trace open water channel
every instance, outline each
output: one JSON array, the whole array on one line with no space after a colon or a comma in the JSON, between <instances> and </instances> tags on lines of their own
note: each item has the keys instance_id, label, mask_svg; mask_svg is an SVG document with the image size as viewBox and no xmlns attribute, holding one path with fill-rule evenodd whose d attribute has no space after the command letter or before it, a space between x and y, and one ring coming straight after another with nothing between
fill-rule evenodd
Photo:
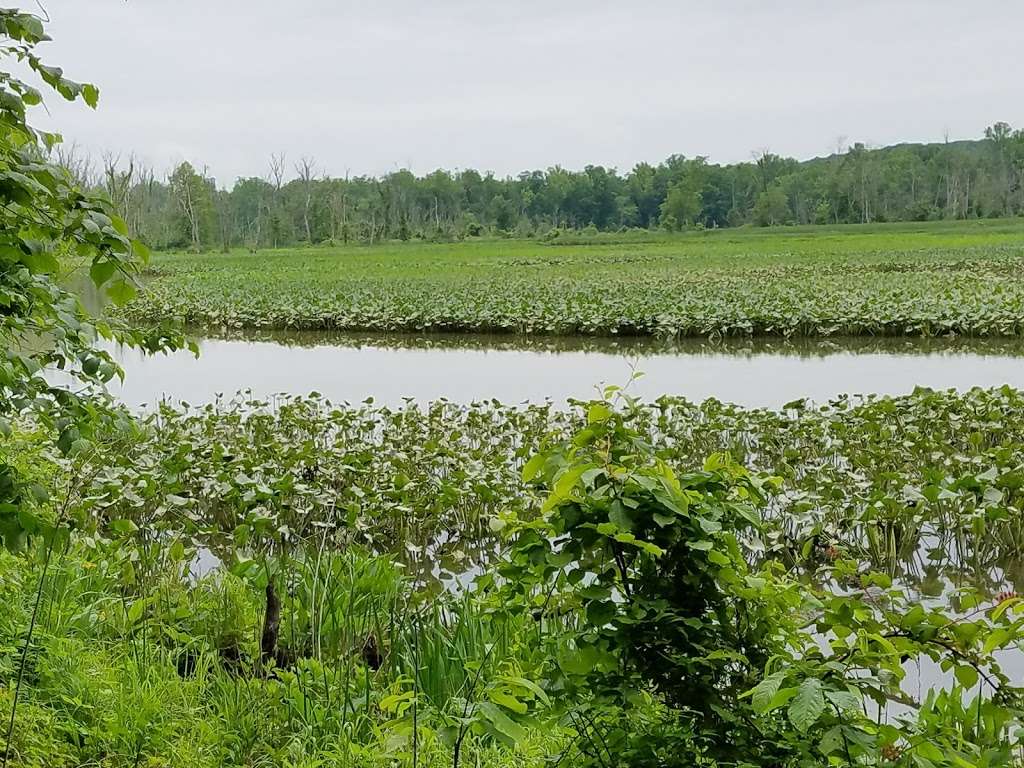
<instances>
[{"instance_id":1,"label":"open water channel","mask_svg":"<svg viewBox=\"0 0 1024 768\"><path fill-rule=\"evenodd\" d=\"M278 393L305 394L315 390L334 402L358 402L372 396L379 403L398 404L405 398L426 401L442 398L460 402L494 398L506 403L593 397L600 385L625 385L636 371L644 375L632 383L629 392L647 399L670 393L699 401L710 397L747 406L776 408L801 397L823 402L843 394L904 394L919 386L937 389L1009 385L1024 389L1024 339L878 339L667 341L644 339L523 339L499 336L381 336L302 332L201 339L198 359L189 352L151 356L132 350L113 350L126 372L125 384L112 389L130 405L152 404L162 399L200 404L247 389L261 399Z\"/></svg>"}]
</instances>

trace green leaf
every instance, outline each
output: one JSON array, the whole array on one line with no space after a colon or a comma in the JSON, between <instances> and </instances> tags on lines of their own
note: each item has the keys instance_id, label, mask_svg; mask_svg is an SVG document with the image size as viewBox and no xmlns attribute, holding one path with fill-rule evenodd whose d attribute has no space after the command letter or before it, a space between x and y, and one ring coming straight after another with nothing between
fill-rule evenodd
<instances>
[{"instance_id":1,"label":"green leaf","mask_svg":"<svg viewBox=\"0 0 1024 768\"><path fill-rule=\"evenodd\" d=\"M828 755L838 751L844 744L841 726L837 725L825 732L819 742L818 747L823 754Z\"/></svg>"},{"instance_id":2,"label":"green leaf","mask_svg":"<svg viewBox=\"0 0 1024 768\"><path fill-rule=\"evenodd\" d=\"M609 512L609 521L617 526L619 530L628 531L633 528L633 521L627 512L624 505L617 501L611 505Z\"/></svg>"},{"instance_id":3,"label":"green leaf","mask_svg":"<svg viewBox=\"0 0 1024 768\"><path fill-rule=\"evenodd\" d=\"M956 666L954 673L957 680L963 688L968 690L973 688L977 684L979 677L978 671L972 666L964 664Z\"/></svg>"},{"instance_id":4,"label":"green leaf","mask_svg":"<svg viewBox=\"0 0 1024 768\"><path fill-rule=\"evenodd\" d=\"M610 601L596 602L596 601L588 604L586 608L586 617L588 622L593 626L600 627L607 625L616 614L615 604Z\"/></svg>"},{"instance_id":5,"label":"green leaf","mask_svg":"<svg viewBox=\"0 0 1024 768\"><path fill-rule=\"evenodd\" d=\"M82 95L84 100L88 106L94 109L97 107L99 98L99 89L94 85L86 83L82 85Z\"/></svg>"},{"instance_id":6,"label":"green leaf","mask_svg":"<svg viewBox=\"0 0 1024 768\"><path fill-rule=\"evenodd\" d=\"M771 712L787 705L796 695L798 691L797 687L793 686L779 689L774 695L768 703L765 709L766 712Z\"/></svg>"},{"instance_id":7,"label":"green leaf","mask_svg":"<svg viewBox=\"0 0 1024 768\"><path fill-rule=\"evenodd\" d=\"M862 709L862 698L857 694L848 690L830 690L825 692L825 695L829 701L842 712L850 712Z\"/></svg>"},{"instance_id":8,"label":"green leaf","mask_svg":"<svg viewBox=\"0 0 1024 768\"><path fill-rule=\"evenodd\" d=\"M941 764L947 763L945 753L937 746L929 741L922 741L915 745L913 749L915 757L922 758L930 762Z\"/></svg>"},{"instance_id":9,"label":"green leaf","mask_svg":"<svg viewBox=\"0 0 1024 768\"><path fill-rule=\"evenodd\" d=\"M135 256L144 264L150 263L151 255L150 249L146 246L144 242L138 239L132 239L131 244Z\"/></svg>"},{"instance_id":10,"label":"green leaf","mask_svg":"<svg viewBox=\"0 0 1024 768\"><path fill-rule=\"evenodd\" d=\"M730 558L725 554L716 550L710 550L707 556L709 561L717 565L724 567L731 564Z\"/></svg>"},{"instance_id":11,"label":"green leaf","mask_svg":"<svg viewBox=\"0 0 1024 768\"><path fill-rule=\"evenodd\" d=\"M179 562L183 560L185 555L185 550L184 545L181 540L175 540L169 549L168 554L169 557L172 562Z\"/></svg>"},{"instance_id":12,"label":"green leaf","mask_svg":"<svg viewBox=\"0 0 1024 768\"><path fill-rule=\"evenodd\" d=\"M997 628L988 635L983 646L983 653L987 655L997 648L1001 647L1014 638L1015 634L1011 630L1004 628Z\"/></svg>"},{"instance_id":13,"label":"green leaf","mask_svg":"<svg viewBox=\"0 0 1024 768\"><path fill-rule=\"evenodd\" d=\"M531 481L538 473L544 465L546 457L542 454L536 454L524 465L522 472L522 479L525 483Z\"/></svg>"},{"instance_id":14,"label":"green leaf","mask_svg":"<svg viewBox=\"0 0 1024 768\"><path fill-rule=\"evenodd\" d=\"M111 529L116 533L124 535L133 533L138 531L138 526L133 521L126 519L118 519L111 522L110 525Z\"/></svg>"},{"instance_id":15,"label":"green leaf","mask_svg":"<svg viewBox=\"0 0 1024 768\"><path fill-rule=\"evenodd\" d=\"M522 688L530 692L545 704L550 705L550 699L544 690L536 683L526 678L514 676L503 676L501 680L511 685Z\"/></svg>"},{"instance_id":16,"label":"green leaf","mask_svg":"<svg viewBox=\"0 0 1024 768\"><path fill-rule=\"evenodd\" d=\"M608 420L613 412L606 404L598 402L591 405L588 410L587 419L588 424L600 423Z\"/></svg>"},{"instance_id":17,"label":"green leaf","mask_svg":"<svg viewBox=\"0 0 1024 768\"><path fill-rule=\"evenodd\" d=\"M135 297L137 292L134 286L126 280L120 279L110 284L107 289L107 293L110 298L116 305L121 306L125 304Z\"/></svg>"},{"instance_id":18,"label":"green leaf","mask_svg":"<svg viewBox=\"0 0 1024 768\"><path fill-rule=\"evenodd\" d=\"M634 546L655 557L660 557L664 554L664 550L660 547L651 542L640 540L635 540L631 542Z\"/></svg>"},{"instance_id":19,"label":"green leaf","mask_svg":"<svg viewBox=\"0 0 1024 768\"><path fill-rule=\"evenodd\" d=\"M117 270L117 264L112 261L107 260L94 262L90 268L90 277L97 288L100 288L108 282L113 276Z\"/></svg>"},{"instance_id":20,"label":"green leaf","mask_svg":"<svg viewBox=\"0 0 1024 768\"><path fill-rule=\"evenodd\" d=\"M920 605L915 605L904 615L900 618L900 626L904 629L911 629L917 626L924 620L926 613L924 607Z\"/></svg>"},{"instance_id":21,"label":"green leaf","mask_svg":"<svg viewBox=\"0 0 1024 768\"><path fill-rule=\"evenodd\" d=\"M812 677L804 680L799 687L787 711L788 718L795 728L802 733L806 733L823 714L826 704L821 680Z\"/></svg>"},{"instance_id":22,"label":"green leaf","mask_svg":"<svg viewBox=\"0 0 1024 768\"><path fill-rule=\"evenodd\" d=\"M559 655L558 661L559 665L564 672L571 675L584 675L592 671L600 660L600 653L591 646L584 646Z\"/></svg>"},{"instance_id":23,"label":"green leaf","mask_svg":"<svg viewBox=\"0 0 1024 768\"><path fill-rule=\"evenodd\" d=\"M136 624L142 617L146 607L146 601L143 599L139 599L132 603L128 609L127 614L128 622L131 624Z\"/></svg>"},{"instance_id":24,"label":"green leaf","mask_svg":"<svg viewBox=\"0 0 1024 768\"><path fill-rule=\"evenodd\" d=\"M495 703L518 714L526 714L528 710L528 706L523 702L504 692L495 690L490 692L490 699Z\"/></svg>"},{"instance_id":25,"label":"green leaf","mask_svg":"<svg viewBox=\"0 0 1024 768\"><path fill-rule=\"evenodd\" d=\"M480 702L479 708L482 714L491 725L498 736L512 747L524 741L528 738L528 733L524 728L513 720L500 708L491 702Z\"/></svg>"},{"instance_id":26,"label":"green leaf","mask_svg":"<svg viewBox=\"0 0 1024 768\"><path fill-rule=\"evenodd\" d=\"M786 671L779 671L765 678L753 688L742 695L745 696L752 696L752 705L756 713L763 713L766 709L769 703L779 689L786 676Z\"/></svg>"},{"instance_id":27,"label":"green leaf","mask_svg":"<svg viewBox=\"0 0 1024 768\"><path fill-rule=\"evenodd\" d=\"M48 251L43 250L40 250L29 253L22 254L21 261L28 269L34 273L40 273L51 274L55 273L59 270L60 266L58 261L54 255Z\"/></svg>"}]
</instances>

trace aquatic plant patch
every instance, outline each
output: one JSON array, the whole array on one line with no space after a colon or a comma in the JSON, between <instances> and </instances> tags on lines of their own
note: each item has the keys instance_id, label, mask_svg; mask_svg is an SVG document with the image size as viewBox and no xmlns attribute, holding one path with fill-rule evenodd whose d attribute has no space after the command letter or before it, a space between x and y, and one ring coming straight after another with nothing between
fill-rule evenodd
<instances>
[{"instance_id":1,"label":"aquatic plant patch","mask_svg":"<svg viewBox=\"0 0 1024 768\"><path fill-rule=\"evenodd\" d=\"M162 254L157 256L145 292L123 311L138 322L178 319L192 326L216 329L321 329L354 331L475 332L539 335L646 335L672 337L739 335L811 336L848 335L937 335L1008 336L1024 332L1024 288L1017 278L1024 266L1024 225L1000 223L887 228L882 226L816 232L812 230L695 233L645 242L551 246L518 240L339 248L317 248L229 254Z\"/></svg>"},{"instance_id":2,"label":"aquatic plant patch","mask_svg":"<svg viewBox=\"0 0 1024 768\"><path fill-rule=\"evenodd\" d=\"M67 459L22 427L3 448L28 461L52 493L36 507L32 536L6 542L17 554L0 553L0 595L11 609L0 616L0 701L24 688L12 738L13 765L154 764L173 766L313 765L390 766L607 766L619 754L632 766L680 765L734 765L766 752L787 768L824 761L908 765L1019 765L1021 588L1024 392L980 389L965 393L920 391L900 398L841 399L817 408L800 401L774 412L670 397L638 403L616 394L568 409L440 402L425 406L334 405L318 397L232 402L186 411L167 408ZM908 685L908 669L930 664L946 676ZM23 641L35 616L33 642Z\"/></svg>"}]
</instances>

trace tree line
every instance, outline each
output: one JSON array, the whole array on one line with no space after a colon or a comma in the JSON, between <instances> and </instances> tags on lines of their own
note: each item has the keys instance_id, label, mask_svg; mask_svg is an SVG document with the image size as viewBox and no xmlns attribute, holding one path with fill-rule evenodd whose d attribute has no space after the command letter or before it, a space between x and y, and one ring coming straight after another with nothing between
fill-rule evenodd
<instances>
[{"instance_id":1,"label":"tree line","mask_svg":"<svg viewBox=\"0 0 1024 768\"><path fill-rule=\"evenodd\" d=\"M438 170L420 177L405 169L382 176L332 177L321 172L311 156L292 161L282 154L272 155L264 175L237 179L229 189L221 186L200 166L184 161L163 177L134 158L106 154L97 161L71 148L58 148L58 158L87 190L105 192L135 234L158 248L266 248L319 243L370 243L408 239L448 240L487 235L527 237L552 236L563 230L591 230L719 228L746 225L829 224L1004 217L1024 214L1024 132L1000 121L989 127L980 140L870 148L859 142L825 157L802 161L761 150L748 163L712 164L704 157L672 156L658 164L640 163L626 174L594 164L576 172L558 167L499 178L489 172Z\"/></svg>"}]
</instances>

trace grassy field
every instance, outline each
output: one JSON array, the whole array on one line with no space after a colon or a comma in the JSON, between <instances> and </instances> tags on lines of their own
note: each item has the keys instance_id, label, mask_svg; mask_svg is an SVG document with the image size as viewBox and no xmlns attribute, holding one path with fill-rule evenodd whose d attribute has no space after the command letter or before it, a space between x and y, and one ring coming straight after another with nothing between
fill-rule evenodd
<instances>
[{"instance_id":1,"label":"grassy field","mask_svg":"<svg viewBox=\"0 0 1024 768\"><path fill-rule=\"evenodd\" d=\"M567 237L551 243L495 240L443 244L407 243L365 247L330 247L222 254L158 254L153 261L148 291L125 310L132 319L146 321L179 318L196 327L479 332L549 334L697 336L754 335L913 334L1017 335L1024 332L1024 285L1016 279L1024 265L1024 221L975 222L706 231L673 236L658 233Z\"/></svg>"}]
</instances>

